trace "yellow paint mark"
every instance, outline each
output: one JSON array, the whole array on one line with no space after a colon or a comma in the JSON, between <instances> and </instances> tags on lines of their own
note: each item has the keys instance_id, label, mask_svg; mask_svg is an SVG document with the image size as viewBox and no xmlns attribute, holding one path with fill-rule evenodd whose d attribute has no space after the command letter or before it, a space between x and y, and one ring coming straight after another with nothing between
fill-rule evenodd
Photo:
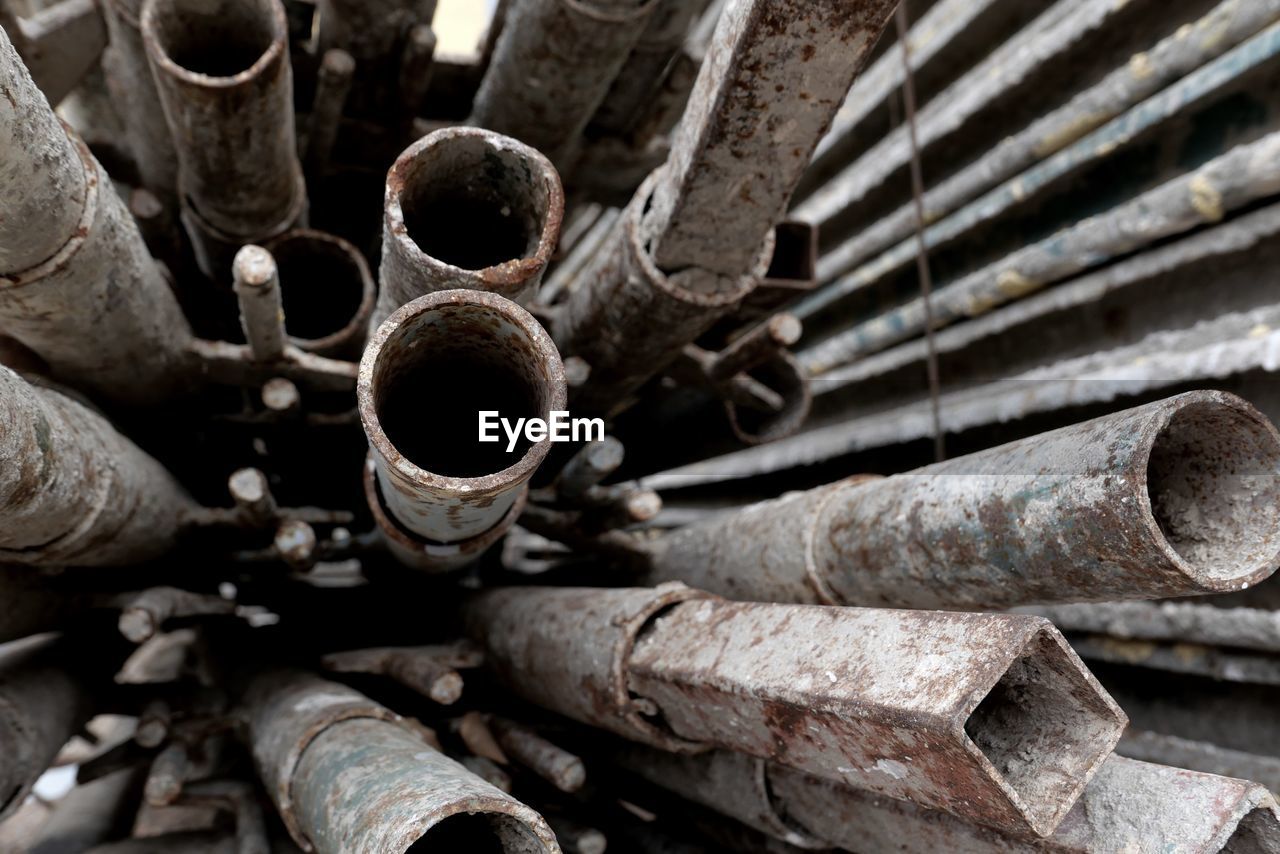
<instances>
[{"instance_id":1,"label":"yellow paint mark","mask_svg":"<svg viewBox=\"0 0 1280 854\"><path fill-rule=\"evenodd\" d=\"M1158 649L1157 645L1151 642L1112 638L1104 638L1099 641L1099 645L1106 654L1130 664L1141 664L1150 658Z\"/></svg>"},{"instance_id":2,"label":"yellow paint mark","mask_svg":"<svg viewBox=\"0 0 1280 854\"><path fill-rule=\"evenodd\" d=\"M1034 146L1034 154L1039 157L1044 157L1058 151L1092 131L1102 123L1104 117L1093 114L1084 114L1073 119L1064 126L1053 131L1045 136Z\"/></svg>"},{"instance_id":3,"label":"yellow paint mark","mask_svg":"<svg viewBox=\"0 0 1280 854\"><path fill-rule=\"evenodd\" d=\"M1016 201L1021 201L1026 197L1026 193L1024 183L1021 178L1017 178L1010 184L1010 190L1013 197Z\"/></svg>"},{"instance_id":4,"label":"yellow paint mark","mask_svg":"<svg viewBox=\"0 0 1280 854\"><path fill-rule=\"evenodd\" d=\"M1002 302L989 293L978 293L970 296L965 305L964 312L968 317L973 317L984 314Z\"/></svg>"},{"instance_id":5,"label":"yellow paint mark","mask_svg":"<svg viewBox=\"0 0 1280 854\"><path fill-rule=\"evenodd\" d=\"M1205 657L1207 650L1203 645L1199 645L1186 643L1178 643L1173 646L1172 651L1175 658L1184 664L1191 665L1201 662Z\"/></svg>"},{"instance_id":6,"label":"yellow paint mark","mask_svg":"<svg viewBox=\"0 0 1280 854\"><path fill-rule=\"evenodd\" d=\"M1222 194L1203 173L1195 176L1190 182L1189 186L1192 205L1206 222L1217 222L1222 220L1224 215Z\"/></svg>"},{"instance_id":7,"label":"yellow paint mark","mask_svg":"<svg viewBox=\"0 0 1280 854\"><path fill-rule=\"evenodd\" d=\"M1129 66L1130 72L1135 79L1141 80L1150 77L1154 72L1154 68L1147 53L1145 52L1140 52L1133 55L1129 62Z\"/></svg>"},{"instance_id":8,"label":"yellow paint mark","mask_svg":"<svg viewBox=\"0 0 1280 854\"><path fill-rule=\"evenodd\" d=\"M1271 327L1264 323L1260 323L1252 327L1248 333L1248 337L1254 339L1265 337L1271 332Z\"/></svg>"},{"instance_id":9,"label":"yellow paint mark","mask_svg":"<svg viewBox=\"0 0 1280 854\"><path fill-rule=\"evenodd\" d=\"M1039 288L1040 284L1028 278L1015 269L1006 269L998 275L996 284L1000 293L1010 299L1016 299Z\"/></svg>"}]
</instances>

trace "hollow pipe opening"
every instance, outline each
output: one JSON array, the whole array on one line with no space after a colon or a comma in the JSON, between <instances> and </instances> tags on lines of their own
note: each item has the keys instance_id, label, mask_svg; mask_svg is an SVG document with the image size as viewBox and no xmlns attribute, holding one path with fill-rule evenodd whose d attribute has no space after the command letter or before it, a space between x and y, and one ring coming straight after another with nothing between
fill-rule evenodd
<instances>
[{"instance_id":1,"label":"hollow pipe opening","mask_svg":"<svg viewBox=\"0 0 1280 854\"><path fill-rule=\"evenodd\" d=\"M550 255L558 232L563 203L559 195L559 181L546 179L555 174L549 162L534 150L499 135L474 129L450 129L432 134L408 150L393 167L388 194L388 204L399 207L407 236L421 252L445 264L465 270L481 270L514 261Z\"/></svg>"},{"instance_id":2,"label":"hollow pipe opening","mask_svg":"<svg viewBox=\"0 0 1280 854\"><path fill-rule=\"evenodd\" d=\"M282 6L274 0L148 0L143 12L143 26L153 37L165 60L177 70L191 76L210 78L236 78L245 75L274 51L284 49L287 27Z\"/></svg>"},{"instance_id":3,"label":"hollow pipe opening","mask_svg":"<svg viewBox=\"0 0 1280 854\"><path fill-rule=\"evenodd\" d=\"M1048 832L1073 803L1092 769L1110 753L1123 727L1123 714L1101 695L1080 664L1048 627L1035 636L973 710L964 723L964 733L998 773L1035 832Z\"/></svg>"},{"instance_id":4,"label":"hollow pipe opening","mask_svg":"<svg viewBox=\"0 0 1280 854\"><path fill-rule=\"evenodd\" d=\"M523 823L514 817L497 813L457 813L431 826L422 837L408 848L404 854L426 854L445 851L465 851L469 854L544 854L546 848L533 832Z\"/></svg>"},{"instance_id":5,"label":"hollow pipe opening","mask_svg":"<svg viewBox=\"0 0 1280 854\"><path fill-rule=\"evenodd\" d=\"M502 471L529 454L532 444L522 435L508 453L506 441L483 443L478 441L479 412L494 410L510 421L547 416L552 394L529 361L536 359L535 348L508 319L484 305L442 306L411 318L387 339L374 369L373 382L375 412L388 440L402 456L423 470L449 477L474 478Z\"/></svg>"},{"instance_id":6,"label":"hollow pipe opening","mask_svg":"<svg viewBox=\"0 0 1280 854\"><path fill-rule=\"evenodd\" d=\"M1253 576L1272 571L1280 558L1280 438L1271 425L1250 406L1225 395L1215 395L1210 399L1192 397L1187 404L1177 409L1157 433L1146 461L1146 489L1155 521L1168 546L1186 563L1191 574L1211 589L1229 589L1257 579Z\"/></svg>"},{"instance_id":7,"label":"hollow pipe opening","mask_svg":"<svg viewBox=\"0 0 1280 854\"><path fill-rule=\"evenodd\" d=\"M322 232L306 229L298 229L287 233L267 245L277 263L287 333L304 349L320 352L338 347L346 340L363 334L373 306L375 290L370 270L359 250L345 240Z\"/></svg>"}]
</instances>

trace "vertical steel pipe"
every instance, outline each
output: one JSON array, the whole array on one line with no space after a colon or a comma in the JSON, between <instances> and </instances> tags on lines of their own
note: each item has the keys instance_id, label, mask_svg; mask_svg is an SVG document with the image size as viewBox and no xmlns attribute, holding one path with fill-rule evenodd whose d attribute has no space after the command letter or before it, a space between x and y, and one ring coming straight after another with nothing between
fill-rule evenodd
<instances>
[{"instance_id":1,"label":"vertical steel pipe","mask_svg":"<svg viewBox=\"0 0 1280 854\"><path fill-rule=\"evenodd\" d=\"M398 854L415 848L418 841L431 851L490 850L513 854L560 854L555 838L541 816L434 749L391 712L346 687L302 673L270 673L253 681L246 699L250 740L257 767L295 842L306 851Z\"/></svg>"},{"instance_id":2,"label":"vertical steel pipe","mask_svg":"<svg viewBox=\"0 0 1280 854\"><path fill-rule=\"evenodd\" d=\"M384 209L383 254L380 271L380 291L373 319L374 328L402 305L419 296L446 289L465 288L486 291L523 303L533 296L556 246L564 211L564 197L558 173L546 158L524 144L488 131L469 128L448 128L428 134L403 152L388 173Z\"/></svg>"},{"instance_id":3,"label":"vertical steel pipe","mask_svg":"<svg viewBox=\"0 0 1280 854\"><path fill-rule=\"evenodd\" d=\"M306 191L296 145L286 15L281 0L144 0L141 21L147 52L178 158L182 221L191 239L202 271L211 278L224 282L236 249L247 243L262 243L304 221L307 207Z\"/></svg>"},{"instance_id":4,"label":"vertical steel pipe","mask_svg":"<svg viewBox=\"0 0 1280 854\"><path fill-rule=\"evenodd\" d=\"M892 0L753 0L732 4L722 16L680 125L673 135L670 158L636 192L615 233L568 301L555 335L563 350L592 364L592 377L574 401L581 410L608 411L669 364L681 350L742 301L765 274L772 251L772 233L813 152L896 5Z\"/></svg>"},{"instance_id":5,"label":"vertical steel pipe","mask_svg":"<svg viewBox=\"0 0 1280 854\"><path fill-rule=\"evenodd\" d=\"M271 253L259 246L247 245L238 250L232 262L233 289L240 307L241 326L253 357L256 361L275 362L284 358L286 344L281 292L278 270Z\"/></svg>"},{"instance_id":6,"label":"vertical steel pipe","mask_svg":"<svg viewBox=\"0 0 1280 854\"><path fill-rule=\"evenodd\" d=\"M525 498L529 479L550 450L549 437L533 443L522 437L509 449L506 437L489 445L479 441L479 412L492 411L514 424L517 418L550 418L550 412L565 409L566 385L562 363L549 336L529 313L504 297L472 290L444 290L420 297L397 310L379 327L366 348L357 379L357 401L376 476L371 504L393 542L415 541L421 544L452 547L455 563L479 556L468 544L489 544L512 524ZM425 409L422 400L435 401ZM431 553L421 558L432 563Z\"/></svg>"},{"instance_id":7,"label":"vertical steel pipe","mask_svg":"<svg viewBox=\"0 0 1280 854\"><path fill-rule=\"evenodd\" d=\"M130 403L156 402L178 389L187 374L189 329L159 267L151 258L123 202L113 191L106 173L81 142L65 129L31 80L6 35L0 31L0 85L10 97L0 100L0 195L4 200L4 215L0 219L0 317L6 333L42 356L58 378L107 398Z\"/></svg>"},{"instance_id":8,"label":"vertical steel pipe","mask_svg":"<svg viewBox=\"0 0 1280 854\"><path fill-rule=\"evenodd\" d=\"M57 392L32 386L6 368L0 368L0 458L7 462L0 470L0 562L44 566L101 566L134 563L162 555L173 546L194 503L172 476L156 461L115 430L100 414Z\"/></svg>"},{"instance_id":9,"label":"vertical steel pipe","mask_svg":"<svg viewBox=\"0 0 1280 854\"><path fill-rule=\"evenodd\" d=\"M8 817L22 805L37 779L52 763L59 750L78 732L90 715L91 704L82 681L66 668L59 651L52 647L46 637L7 645L0 652L0 755L5 758L0 764L0 822Z\"/></svg>"},{"instance_id":10,"label":"vertical steel pipe","mask_svg":"<svg viewBox=\"0 0 1280 854\"><path fill-rule=\"evenodd\" d=\"M395 109L396 82L405 35L418 19L408 0L323 0L319 3L318 42L320 52L336 49L344 50L355 61L351 93L348 103L354 113L364 116L380 117Z\"/></svg>"},{"instance_id":11,"label":"vertical steel pipe","mask_svg":"<svg viewBox=\"0 0 1280 854\"><path fill-rule=\"evenodd\" d=\"M171 217L177 208L177 156L147 57L140 21L142 0L103 0L102 5L109 38L102 62L109 94L122 122L127 143L135 161L142 184L159 199Z\"/></svg>"},{"instance_id":12,"label":"vertical steel pipe","mask_svg":"<svg viewBox=\"0 0 1280 854\"><path fill-rule=\"evenodd\" d=\"M468 123L509 135L543 152L561 168L567 167L578 148L582 133L609 90L645 28L658 0L517 0L509 10L491 60L476 96Z\"/></svg>"},{"instance_id":13,"label":"vertical steel pipe","mask_svg":"<svg viewBox=\"0 0 1280 854\"><path fill-rule=\"evenodd\" d=\"M1235 590L1267 578L1280 564L1280 435L1266 417L1239 397L1199 390L888 478L834 484L757 505L677 531L652 547L649 580L678 579L730 598L917 608L980 609L1039 603L1149 598Z\"/></svg>"},{"instance_id":14,"label":"vertical steel pipe","mask_svg":"<svg viewBox=\"0 0 1280 854\"><path fill-rule=\"evenodd\" d=\"M562 714L667 749L691 751L720 747L772 760L808 773L1025 834L1049 835L1119 738L1126 718L1048 621L1010 616L732 603L677 586L659 589L508 588L481 594L464 608L469 633L487 649L486 662L516 694Z\"/></svg>"}]
</instances>

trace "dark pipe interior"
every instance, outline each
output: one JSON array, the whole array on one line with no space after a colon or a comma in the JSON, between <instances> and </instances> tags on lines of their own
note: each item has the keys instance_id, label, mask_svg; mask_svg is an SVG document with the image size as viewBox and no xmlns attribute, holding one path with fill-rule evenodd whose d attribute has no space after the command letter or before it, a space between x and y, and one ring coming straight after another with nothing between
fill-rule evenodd
<instances>
[{"instance_id":1,"label":"dark pipe interior","mask_svg":"<svg viewBox=\"0 0 1280 854\"><path fill-rule=\"evenodd\" d=\"M350 323L360 308L363 296L363 281L358 263L339 246L325 241L301 237L281 241L271 247L278 267L287 332L293 337L306 340L320 339L338 332Z\"/></svg>"},{"instance_id":2,"label":"dark pipe interior","mask_svg":"<svg viewBox=\"0 0 1280 854\"><path fill-rule=\"evenodd\" d=\"M547 417L541 388L536 381L530 353L513 344L510 331L499 339L488 309L454 307L440 311L449 319L429 324L430 314L400 329L384 348L375 379L377 415L384 433L398 451L420 468L445 477L477 477L496 473L518 462L531 446L522 436L509 453L505 431L497 428L498 443L478 442L479 411L494 410L514 425L518 418Z\"/></svg>"},{"instance_id":3,"label":"dark pipe interior","mask_svg":"<svg viewBox=\"0 0 1280 854\"><path fill-rule=\"evenodd\" d=\"M427 187L404 204L405 223L410 236L425 253L453 266L470 270L482 269L525 256L530 236L525 223L501 202L447 189L438 190Z\"/></svg>"},{"instance_id":4,"label":"dark pipe interior","mask_svg":"<svg viewBox=\"0 0 1280 854\"><path fill-rule=\"evenodd\" d=\"M189 71L215 77L230 77L247 70L268 50L275 34L270 4L262 2L224 2L217 4L195 4L185 0L163 0L157 7L157 30L160 46L174 63Z\"/></svg>"},{"instance_id":5,"label":"dark pipe interior","mask_svg":"<svg viewBox=\"0 0 1280 854\"><path fill-rule=\"evenodd\" d=\"M408 848L405 854L434 854L438 852L465 852L469 854L521 854L545 851L543 847L534 841L531 834L516 820L504 815L479 813L475 814L462 813L451 816L431 827L423 837Z\"/></svg>"}]
</instances>

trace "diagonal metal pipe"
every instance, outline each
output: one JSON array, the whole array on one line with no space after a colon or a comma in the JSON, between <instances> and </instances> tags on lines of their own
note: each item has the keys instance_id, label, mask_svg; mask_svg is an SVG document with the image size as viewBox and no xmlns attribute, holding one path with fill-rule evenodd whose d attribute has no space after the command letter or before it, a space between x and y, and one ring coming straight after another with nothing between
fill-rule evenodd
<instances>
[{"instance_id":1,"label":"diagonal metal pipe","mask_svg":"<svg viewBox=\"0 0 1280 854\"><path fill-rule=\"evenodd\" d=\"M864 63L896 4L891 0L752 0L731 5L721 17L683 118L673 137L670 158L638 190L609 240L566 302L555 333L564 352L584 358L592 367L591 378L574 400L577 408L607 413L672 361L680 351L741 302L765 274L772 252L772 231L850 84Z\"/></svg>"},{"instance_id":2,"label":"diagonal metal pipe","mask_svg":"<svg viewBox=\"0 0 1280 854\"><path fill-rule=\"evenodd\" d=\"M469 633L486 647L486 663L516 694L562 714L665 749L696 751L719 747L771 760L810 774L1025 834L1049 835L1059 823L1120 736L1127 719L1048 621L1010 616L732 603L679 586L654 589L508 588L480 594L464 610Z\"/></svg>"},{"instance_id":3,"label":"diagonal metal pipe","mask_svg":"<svg viewBox=\"0 0 1280 854\"><path fill-rule=\"evenodd\" d=\"M1280 564L1280 435L1267 418L1239 397L1220 392L1198 390L889 478L850 480L783 497L681 529L651 545L646 576L650 581L679 580L731 598L913 608L981 609L1040 603L1164 597L1240 589L1267 578Z\"/></svg>"},{"instance_id":4,"label":"diagonal metal pipe","mask_svg":"<svg viewBox=\"0 0 1280 854\"><path fill-rule=\"evenodd\" d=\"M0 30L0 85L10 97L0 100L0 191L6 209L0 220L0 317L8 334L44 358L57 378L119 402L139 403L162 398L180 388L188 365L189 328L160 269L151 258L125 205L112 190L108 176L81 141L62 125L26 70L5 33Z\"/></svg>"},{"instance_id":5,"label":"diagonal metal pipe","mask_svg":"<svg viewBox=\"0 0 1280 854\"><path fill-rule=\"evenodd\" d=\"M44 566L104 566L130 564L160 556L173 547L195 504L163 466L119 433L100 414L56 391L33 386L8 369L0 366L0 458L7 462L0 472L0 562Z\"/></svg>"},{"instance_id":6,"label":"diagonal metal pipe","mask_svg":"<svg viewBox=\"0 0 1280 854\"><path fill-rule=\"evenodd\" d=\"M513 854L560 854L554 835L541 816L433 748L395 714L349 688L302 672L269 672L251 682L244 701L249 739L257 768L294 841L307 852L405 852L420 843L433 850L490 850Z\"/></svg>"}]
</instances>

